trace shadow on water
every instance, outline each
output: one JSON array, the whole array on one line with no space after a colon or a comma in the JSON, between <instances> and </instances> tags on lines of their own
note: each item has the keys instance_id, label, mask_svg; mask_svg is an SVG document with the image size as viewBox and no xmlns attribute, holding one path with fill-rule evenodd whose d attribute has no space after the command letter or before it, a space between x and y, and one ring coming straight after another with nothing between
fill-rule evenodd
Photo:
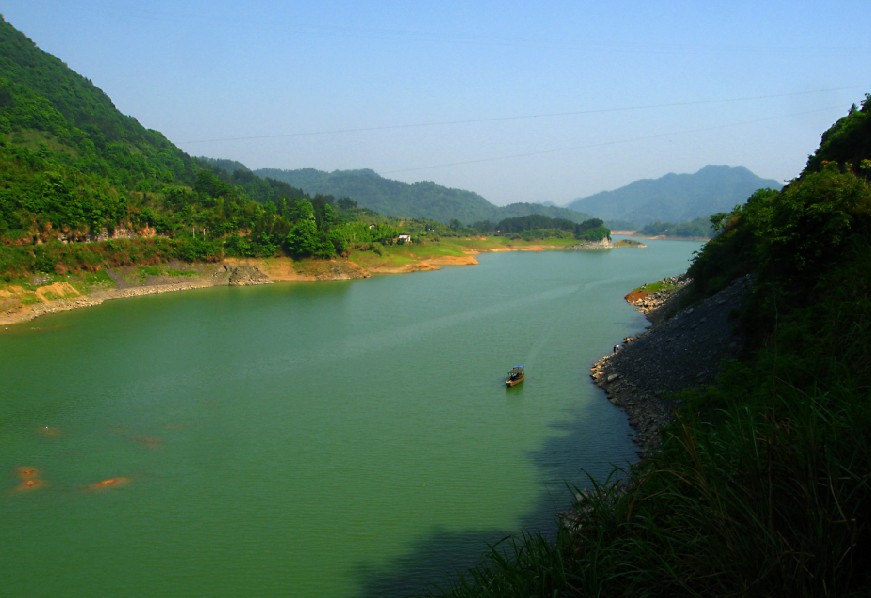
<instances>
[{"instance_id":1,"label":"shadow on water","mask_svg":"<svg viewBox=\"0 0 871 598\"><path fill-rule=\"evenodd\" d=\"M556 433L528 457L539 470L544 481L542 490L535 502L518 523L517 529L500 531L481 529L454 531L436 530L418 539L410 550L392 562L377 568L358 563L356 572L361 590L358 595L365 598L391 596L419 596L449 589L456 580L485 559L492 546L507 538L505 545L510 547L510 537L519 538L523 531L538 532L552 538L556 532L559 513L568 510L574 489L589 487L588 474L597 480L604 480L618 467L626 467L628 460L634 460L634 450L627 451L627 440L633 435L625 415L614 407L605 418L609 420L596 425L612 431L595 450L601 454L617 455L614 461L590 463L580 441L590 425L581 412L552 425ZM608 443L613 443L613 450L609 450Z\"/></svg>"}]
</instances>

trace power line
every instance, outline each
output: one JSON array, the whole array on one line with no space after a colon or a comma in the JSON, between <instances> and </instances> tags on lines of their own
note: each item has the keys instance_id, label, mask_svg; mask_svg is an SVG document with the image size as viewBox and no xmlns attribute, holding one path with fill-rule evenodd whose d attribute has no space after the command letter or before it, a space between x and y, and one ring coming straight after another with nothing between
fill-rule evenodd
<instances>
[{"instance_id":1,"label":"power line","mask_svg":"<svg viewBox=\"0 0 871 598\"><path fill-rule=\"evenodd\" d=\"M574 151L631 143L681 135L693 134L766 121L780 118L800 116L814 113L825 112L842 108L842 106L831 106L809 111L787 114L781 114L774 116L682 131L671 131L663 133L619 140L607 141L577 146L553 148L522 153L505 155L478 159L433 165L381 171L383 175L451 167L512 159L552 153Z\"/></svg>"},{"instance_id":2,"label":"power line","mask_svg":"<svg viewBox=\"0 0 871 598\"><path fill-rule=\"evenodd\" d=\"M733 98L700 100L611 108L602 108L561 112L472 119L461 119L352 128L267 135L259 135L203 139L178 142L178 145L187 145L216 142L288 138L345 134L454 125L517 121L622 112L666 108L744 102L781 98L855 89L851 86L834 88L766 95L750 96Z\"/></svg>"}]
</instances>

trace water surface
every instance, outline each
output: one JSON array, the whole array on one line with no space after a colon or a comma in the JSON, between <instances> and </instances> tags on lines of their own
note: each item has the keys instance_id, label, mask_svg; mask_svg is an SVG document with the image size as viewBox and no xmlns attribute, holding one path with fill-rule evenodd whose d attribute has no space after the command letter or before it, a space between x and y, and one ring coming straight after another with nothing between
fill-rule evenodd
<instances>
[{"instance_id":1,"label":"water surface","mask_svg":"<svg viewBox=\"0 0 871 598\"><path fill-rule=\"evenodd\" d=\"M657 241L648 248L592 252L513 252L481 255L478 266L355 281L209 289L113 301L91 309L48 316L0 333L0 565L4 594L37 596L82 595L179 596L388 595L414 591L476 561L489 543L522 529L553 530L556 513L570 502L567 484L584 485L586 472L599 478L635 456L627 421L588 380L588 367L622 337L642 330L646 321L621 299L634 286L684 271L698 243ZM528 369L525 384L507 391L502 383L507 369L520 363Z\"/></svg>"}]
</instances>

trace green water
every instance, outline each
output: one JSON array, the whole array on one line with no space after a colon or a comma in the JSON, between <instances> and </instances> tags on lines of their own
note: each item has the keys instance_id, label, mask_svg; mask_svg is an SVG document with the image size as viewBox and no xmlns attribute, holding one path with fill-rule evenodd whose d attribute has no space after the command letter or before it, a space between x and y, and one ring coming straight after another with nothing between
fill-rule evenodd
<instances>
[{"instance_id":1,"label":"green water","mask_svg":"<svg viewBox=\"0 0 871 598\"><path fill-rule=\"evenodd\" d=\"M109 302L97 308L50 316L0 332L0 594L38 596L93 595L132 596L320 596L393 595L418 590L476 561L488 543L521 529L553 530L555 514L570 502L565 482L584 484L584 470L598 477L635 456L627 421L588 380L588 367L622 337L642 330L646 321L621 299L633 286L684 271L698 243L657 241L647 249L600 252L516 252L481 255L479 266L345 282L209 289ZM508 391L502 383L507 369L519 363L527 367L526 383ZM24 479L37 480L39 488L19 490ZM39 470L23 479L22 466Z\"/></svg>"}]
</instances>

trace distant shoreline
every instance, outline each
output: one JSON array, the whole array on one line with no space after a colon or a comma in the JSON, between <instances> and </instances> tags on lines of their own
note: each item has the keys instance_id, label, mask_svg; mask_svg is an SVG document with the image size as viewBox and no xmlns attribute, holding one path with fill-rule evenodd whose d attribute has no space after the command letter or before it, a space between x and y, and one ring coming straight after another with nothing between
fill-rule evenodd
<instances>
[{"instance_id":1,"label":"distant shoreline","mask_svg":"<svg viewBox=\"0 0 871 598\"><path fill-rule=\"evenodd\" d=\"M570 248L564 246L537 244L532 245L483 248L465 248L462 255L433 255L412 258L408 262L398 265L375 262L364 266L352 259L334 260L308 260L298 261L285 257L261 258L227 258L218 264L173 264L172 273L150 276L141 275L138 266L110 269L110 276L117 285L113 288L97 288L90 292L81 292L68 282L54 282L30 291L14 284L0 289L0 327L26 323L44 315L96 306L110 300L219 286L244 286L285 282L313 282L363 279L378 275L400 274L437 270L444 267L478 265L476 254L509 251L538 251ZM589 250L601 250L606 246L590 246Z\"/></svg>"}]
</instances>

